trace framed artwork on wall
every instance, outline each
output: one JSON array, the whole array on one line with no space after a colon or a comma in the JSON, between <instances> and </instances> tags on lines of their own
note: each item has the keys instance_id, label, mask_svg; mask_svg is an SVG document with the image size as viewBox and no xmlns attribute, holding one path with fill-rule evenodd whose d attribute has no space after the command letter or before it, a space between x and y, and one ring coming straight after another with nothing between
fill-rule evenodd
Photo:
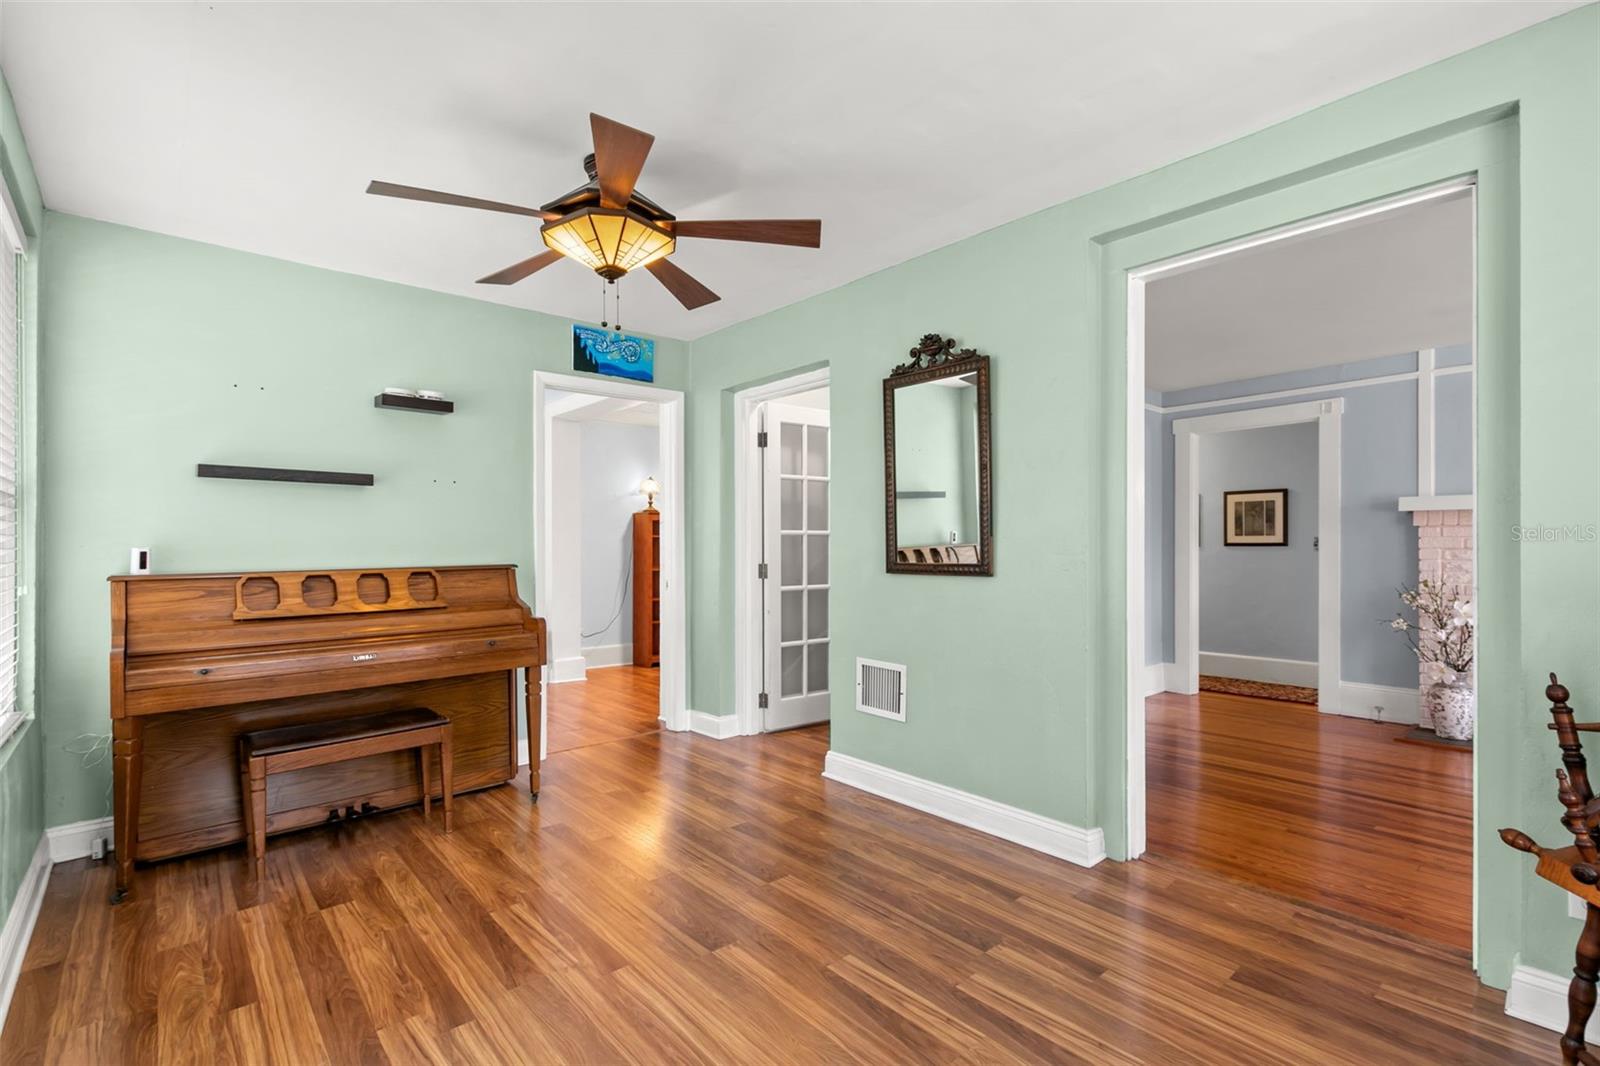
<instances>
[{"instance_id":1,"label":"framed artwork on wall","mask_svg":"<svg viewBox=\"0 0 1600 1066\"><path fill-rule=\"evenodd\" d=\"M648 383L653 381L654 340L585 326L573 325L573 370L617 377Z\"/></svg>"},{"instance_id":2,"label":"framed artwork on wall","mask_svg":"<svg viewBox=\"0 0 1600 1066\"><path fill-rule=\"evenodd\" d=\"M1224 491L1223 522L1223 546L1287 546L1287 489Z\"/></svg>"}]
</instances>

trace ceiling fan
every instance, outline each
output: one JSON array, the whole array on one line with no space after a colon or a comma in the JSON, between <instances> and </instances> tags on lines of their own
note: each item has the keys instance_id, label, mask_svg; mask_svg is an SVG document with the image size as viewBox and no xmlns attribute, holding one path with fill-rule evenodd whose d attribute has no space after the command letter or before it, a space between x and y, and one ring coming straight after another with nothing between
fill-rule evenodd
<instances>
[{"instance_id":1,"label":"ceiling fan","mask_svg":"<svg viewBox=\"0 0 1600 1066\"><path fill-rule=\"evenodd\" d=\"M679 237L741 241L815 248L820 246L820 219L682 221L637 191L635 185L654 141L654 136L596 114L590 114L594 151L583 160L589 182L537 208L374 180L368 185L367 193L542 218L540 234L548 250L479 279L480 284L510 285L564 257L589 267L609 283L640 267L650 272L684 307L691 310L719 300L719 296L669 260Z\"/></svg>"}]
</instances>

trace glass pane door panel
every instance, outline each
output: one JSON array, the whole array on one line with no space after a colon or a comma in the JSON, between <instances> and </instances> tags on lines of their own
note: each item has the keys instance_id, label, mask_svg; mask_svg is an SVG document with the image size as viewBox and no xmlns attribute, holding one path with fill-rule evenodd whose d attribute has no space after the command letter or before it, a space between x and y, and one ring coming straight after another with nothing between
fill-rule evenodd
<instances>
[{"instance_id":1,"label":"glass pane door panel","mask_svg":"<svg viewBox=\"0 0 1600 1066\"><path fill-rule=\"evenodd\" d=\"M807 584L819 585L828 583L828 536L824 534L808 534L806 538L806 558L805 579ZM785 584L789 583L786 577Z\"/></svg>"},{"instance_id":2,"label":"glass pane door panel","mask_svg":"<svg viewBox=\"0 0 1600 1066\"><path fill-rule=\"evenodd\" d=\"M803 694L803 645L781 648L781 677L780 692L783 698Z\"/></svg>"},{"instance_id":3,"label":"glass pane door panel","mask_svg":"<svg viewBox=\"0 0 1600 1066\"><path fill-rule=\"evenodd\" d=\"M806 647L807 669L806 689L808 693L826 692L828 688L828 658L829 644L825 641L808 643Z\"/></svg>"},{"instance_id":4,"label":"glass pane door panel","mask_svg":"<svg viewBox=\"0 0 1600 1066\"><path fill-rule=\"evenodd\" d=\"M828 634L828 589L812 589L807 591L806 632L806 639L826 638ZM786 591L785 596L790 595Z\"/></svg>"},{"instance_id":5,"label":"glass pane door panel","mask_svg":"<svg viewBox=\"0 0 1600 1066\"><path fill-rule=\"evenodd\" d=\"M784 474L802 474L802 434L805 427L792 423L781 423L780 428L780 472Z\"/></svg>"},{"instance_id":6,"label":"glass pane door panel","mask_svg":"<svg viewBox=\"0 0 1600 1066\"><path fill-rule=\"evenodd\" d=\"M828 531L828 481L809 481L805 483L806 503L806 529L816 531ZM786 526L785 528L799 528Z\"/></svg>"},{"instance_id":7,"label":"glass pane door panel","mask_svg":"<svg viewBox=\"0 0 1600 1066\"><path fill-rule=\"evenodd\" d=\"M783 535L781 539L780 554L780 568L781 584L786 587L797 586L804 584L802 560L803 547L802 543L805 538L799 535Z\"/></svg>"},{"instance_id":8,"label":"glass pane door panel","mask_svg":"<svg viewBox=\"0 0 1600 1066\"><path fill-rule=\"evenodd\" d=\"M803 609L803 592L799 590L786 590L781 593L782 614L780 639L785 642L804 640Z\"/></svg>"},{"instance_id":9,"label":"glass pane door panel","mask_svg":"<svg viewBox=\"0 0 1600 1066\"><path fill-rule=\"evenodd\" d=\"M780 488L780 525L783 530L803 530L802 517L802 491L805 483L798 479L782 478Z\"/></svg>"},{"instance_id":10,"label":"glass pane door panel","mask_svg":"<svg viewBox=\"0 0 1600 1066\"><path fill-rule=\"evenodd\" d=\"M828 475L828 440L829 428L822 426L806 426L806 473L812 477Z\"/></svg>"}]
</instances>

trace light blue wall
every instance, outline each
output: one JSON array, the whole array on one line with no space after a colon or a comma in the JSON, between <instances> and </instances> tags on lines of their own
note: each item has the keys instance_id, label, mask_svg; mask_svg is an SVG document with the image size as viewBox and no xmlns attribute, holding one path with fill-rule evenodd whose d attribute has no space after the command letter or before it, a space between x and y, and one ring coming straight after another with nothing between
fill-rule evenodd
<instances>
[{"instance_id":1,"label":"light blue wall","mask_svg":"<svg viewBox=\"0 0 1600 1066\"><path fill-rule=\"evenodd\" d=\"M1317 530L1318 430L1313 422L1199 437L1199 473L1201 546L1199 553L1199 648L1203 652L1309 661L1317 658L1317 557L1312 547ZM1225 491L1287 488L1288 544L1284 546L1224 546L1223 533Z\"/></svg>"},{"instance_id":2,"label":"light blue wall","mask_svg":"<svg viewBox=\"0 0 1600 1066\"><path fill-rule=\"evenodd\" d=\"M1161 530L1146 529L1147 610L1157 611L1156 619L1147 618L1146 663L1172 662L1175 649L1173 618L1173 551L1170 512L1174 480L1171 424L1174 419L1337 397L1345 398L1341 491L1342 576L1341 603L1342 681L1412 688L1416 683L1416 666L1407 647L1384 624L1394 614L1396 586L1416 581L1416 542L1410 516L1398 510L1398 498L1417 494L1416 383L1411 379L1370 385L1371 379L1416 372L1416 353L1403 353L1342 365L1160 394L1147 400L1165 413L1146 412L1147 512L1155 514L1149 499L1159 497L1166 507ZM1471 436L1471 373L1436 378L1436 424L1450 434ZM1471 356L1465 346L1438 350L1443 365L1463 365ZM1161 419L1159 453L1152 442L1152 417ZM1314 390L1286 397L1263 398L1263 394L1305 388ZM1149 554L1158 532L1162 539L1160 556ZM1159 481L1150 466L1161 462ZM1202 402L1204 407L1173 410ZM1441 466L1441 475L1457 476Z\"/></svg>"},{"instance_id":3,"label":"light blue wall","mask_svg":"<svg viewBox=\"0 0 1600 1066\"><path fill-rule=\"evenodd\" d=\"M1473 380L1471 374L1461 373L1436 378L1435 405L1435 493L1440 495L1473 494L1473 428L1471 419Z\"/></svg>"},{"instance_id":4,"label":"light blue wall","mask_svg":"<svg viewBox=\"0 0 1600 1066\"><path fill-rule=\"evenodd\" d=\"M637 491L645 477L659 476L657 427L592 421L580 425L581 514L582 546L581 605L582 647L627 644L633 640L632 607L634 589L623 585L631 574L633 513L643 509L647 499Z\"/></svg>"}]
</instances>

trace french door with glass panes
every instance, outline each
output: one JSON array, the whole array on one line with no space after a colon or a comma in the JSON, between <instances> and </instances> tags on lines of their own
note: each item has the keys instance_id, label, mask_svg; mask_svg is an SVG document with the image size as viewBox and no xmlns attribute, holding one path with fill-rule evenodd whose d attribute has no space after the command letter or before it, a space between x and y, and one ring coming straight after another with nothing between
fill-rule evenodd
<instances>
[{"instance_id":1,"label":"french door with glass panes","mask_svg":"<svg viewBox=\"0 0 1600 1066\"><path fill-rule=\"evenodd\" d=\"M763 526L762 583L764 730L771 731L826 721L829 717L828 655L829 651L829 511L830 433L828 411L773 402L766 405L764 421L767 445L763 450L762 506Z\"/></svg>"}]
</instances>

